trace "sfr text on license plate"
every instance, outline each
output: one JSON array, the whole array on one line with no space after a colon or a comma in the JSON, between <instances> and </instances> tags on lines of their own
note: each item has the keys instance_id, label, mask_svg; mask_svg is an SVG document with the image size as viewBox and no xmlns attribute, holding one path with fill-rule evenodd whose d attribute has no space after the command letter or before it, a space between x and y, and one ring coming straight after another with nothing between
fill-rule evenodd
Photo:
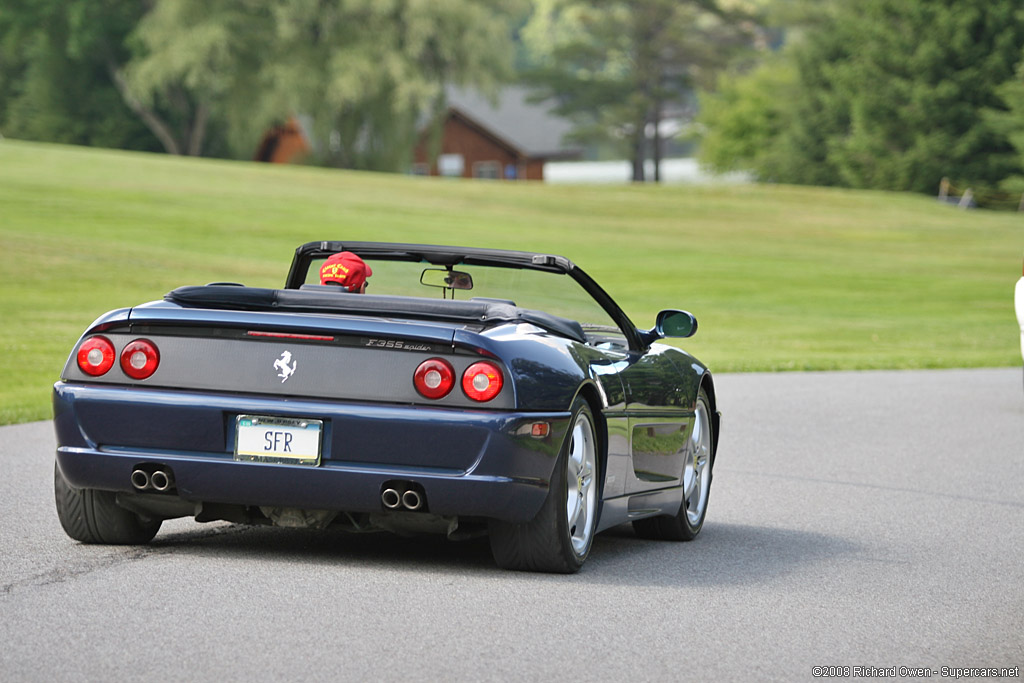
<instances>
[{"instance_id":1,"label":"sfr text on license plate","mask_svg":"<svg viewBox=\"0 0 1024 683\"><path fill-rule=\"evenodd\" d=\"M321 446L322 421L249 415L239 415L236 419L236 439L234 456L235 460L289 464L295 464L316 466L320 462Z\"/></svg>"}]
</instances>

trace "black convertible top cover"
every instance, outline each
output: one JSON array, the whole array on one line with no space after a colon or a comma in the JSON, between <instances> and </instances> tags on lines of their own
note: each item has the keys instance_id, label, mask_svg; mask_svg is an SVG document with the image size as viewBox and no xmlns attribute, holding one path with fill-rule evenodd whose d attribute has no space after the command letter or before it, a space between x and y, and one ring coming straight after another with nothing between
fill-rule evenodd
<instances>
[{"instance_id":1,"label":"black convertible top cover","mask_svg":"<svg viewBox=\"0 0 1024 683\"><path fill-rule=\"evenodd\" d=\"M501 301L461 301L385 295L349 294L339 291L278 289L260 288L229 285L183 286L168 293L163 299L186 307L243 310L301 311L323 313L343 313L383 317L396 317L469 323L484 325L513 322L530 323L561 336L584 343L585 337L582 328L578 322L539 311L523 309Z\"/></svg>"}]
</instances>

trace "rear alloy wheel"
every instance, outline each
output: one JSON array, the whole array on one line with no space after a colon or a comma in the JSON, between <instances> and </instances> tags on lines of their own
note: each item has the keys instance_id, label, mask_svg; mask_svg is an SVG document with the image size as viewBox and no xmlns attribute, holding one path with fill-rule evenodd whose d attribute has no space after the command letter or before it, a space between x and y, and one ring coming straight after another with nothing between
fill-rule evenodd
<instances>
[{"instance_id":1,"label":"rear alloy wheel","mask_svg":"<svg viewBox=\"0 0 1024 683\"><path fill-rule=\"evenodd\" d=\"M641 538L686 541L693 540L700 532L706 515L712 477L714 435L712 431L709 403L705 392L702 388L698 395L693 428L687 450L682 474L683 500L678 514L674 516L662 516L633 521L634 530Z\"/></svg>"},{"instance_id":2,"label":"rear alloy wheel","mask_svg":"<svg viewBox=\"0 0 1024 683\"><path fill-rule=\"evenodd\" d=\"M115 492L90 489L76 489L71 487L55 464L55 496L57 513L61 524L68 536L83 543L96 544L135 545L148 543L157 533L162 523L160 519L144 518L117 505Z\"/></svg>"},{"instance_id":3,"label":"rear alloy wheel","mask_svg":"<svg viewBox=\"0 0 1024 683\"><path fill-rule=\"evenodd\" d=\"M599 482L598 445L592 412L584 399L578 397L573 407L570 431L559 454L544 504L534 519L522 524L492 521L490 527L491 552L499 566L509 569L563 573L574 573L581 567L589 554L595 534L599 504Z\"/></svg>"}]
</instances>

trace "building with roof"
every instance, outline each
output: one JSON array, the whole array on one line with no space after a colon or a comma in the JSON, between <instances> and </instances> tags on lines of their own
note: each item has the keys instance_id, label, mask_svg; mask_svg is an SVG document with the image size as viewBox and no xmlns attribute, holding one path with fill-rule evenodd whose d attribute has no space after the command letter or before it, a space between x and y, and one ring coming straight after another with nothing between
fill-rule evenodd
<instances>
[{"instance_id":1,"label":"building with roof","mask_svg":"<svg viewBox=\"0 0 1024 683\"><path fill-rule=\"evenodd\" d=\"M502 90L494 103L478 93L451 89L447 94L449 105L440 124L440 144L436 159L431 159L431 131L424 131L416 148L411 169L414 174L474 178L544 180L544 162L581 159L583 149L563 143L563 139L572 127L568 121L551 113L547 106L528 102L528 89L511 85Z\"/></svg>"}]
</instances>

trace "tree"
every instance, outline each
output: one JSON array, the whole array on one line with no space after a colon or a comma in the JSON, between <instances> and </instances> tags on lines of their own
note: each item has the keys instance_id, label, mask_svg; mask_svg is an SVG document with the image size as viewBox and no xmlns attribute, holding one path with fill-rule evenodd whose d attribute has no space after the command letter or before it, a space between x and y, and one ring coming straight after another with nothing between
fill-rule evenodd
<instances>
[{"instance_id":1,"label":"tree","mask_svg":"<svg viewBox=\"0 0 1024 683\"><path fill-rule=\"evenodd\" d=\"M985 113L994 130L1005 137L1015 149L1019 169L1024 170L1024 54L1014 78L997 87L997 93L1005 106L990 109ZM1020 196L1024 191L1024 172L1018 172L1004 178L1000 185L1002 189Z\"/></svg>"},{"instance_id":2,"label":"tree","mask_svg":"<svg viewBox=\"0 0 1024 683\"><path fill-rule=\"evenodd\" d=\"M112 71L129 58L124 39L146 8L140 2L129 0L7 0L0 9L0 125L5 134L22 138L78 144L150 150L160 147L123 102L112 80Z\"/></svg>"},{"instance_id":3,"label":"tree","mask_svg":"<svg viewBox=\"0 0 1024 683\"><path fill-rule=\"evenodd\" d=\"M998 135L984 119L983 110L1000 104L995 88L1011 77L1024 45L1024 19L1017 0L959 0L907 2L891 0L869 0L854 24L851 16L845 39L858 45L852 58L832 64L824 73L837 92L846 93L849 123L845 136L830 139L829 154L845 184L854 187L934 192L942 176L951 176L974 183L995 184L1014 171L1017 163L1007 139Z\"/></svg>"},{"instance_id":4,"label":"tree","mask_svg":"<svg viewBox=\"0 0 1024 683\"><path fill-rule=\"evenodd\" d=\"M749 27L740 24L747 15L724 10L716 0L604 0L600 2L580 2L572 0L539 0L524 34L536 63L526 74L527 81L537 87L538 99L553 99L555 111L575 122L574 137L580 141L608 141L619 144L632 160L634 181L643 181L649 134L653 139L655 180L660 179L660 134L666 106L681 106L696 85L708 82L712 74L726 63L731 49L749 39Z\"/></svg>"},{"instance_id":5,"label":"tree","mask_svg":"<svg viewBox=\"0 0 1024 683\"><path fill-rule=\"evenodd\" d=\"M338 166L395 170L407 165L424 113L443 110L445 84L492 88L511 71L512 50L508 17L525 13L525 0L448 0L442 3L423 0L222 0L7 0L0 9L0 123L7 134L36 139L163 150L176 154L231 154L249 158L268 126L295 113L309 114L315 123L320 161Z\"/></svg>"},{"instance_id":6,"label":"tree","mask_svg":"<svg viewBox=\"0 0 1024 683\"><path fill-rule=\"evenodd\" d=\"M269 4L246 0L209 3L198 0L161 1L141 20L132 35L133 58L117 76L118 87L132 108L160 140L167 152L173 154L202 155L212 115L228 119L232 103L236 108L247 102L254 124L260 126L266 121L259 116L259 105L264 101L257 80L258 71L272 55L275 34L274 17ZM231 129L233 124L249 129L244 120L228 121L229 137L246 139L245 134ZM234 148L235 154L248 156L257 145L253 140L246 155L240 145Z\"/></svg>"},{"instance_id":7,"label":"tree","mask_svg":"<svg viewBox=\"0 0 1024 683\"><path fill-rule=\"evenodd\" d=\"M763 179L769 180L781 175L790 176L781 166L785 164L785 155L779 150L781 134L791 125L792 101L797 91L797 71L791 60L776 57L768 60L747 74L722 74L714 93L701 93L700 110L696 120L698 130L702 131L698 156L703 163L721 172L740 170L754 170Z\"/></svg>"},{"instance_id":8,"label":"tree","mask_svg":"<svg viewBox=\"0 0 1024 683\"><path fill-rule=\"evenodd\" d=\"M849 57L848 47L834 37L838 22L834 12L842 3L823 0L811 2L782 3L774 6L775 21L783 20L793 43L767 58L750 71L745 64L720 78L717 93L702 92L698 121L703 137L698 156L713 169L718 171L751 170L762 180L814 185L840 184L840 177L828 160L828 136L832 131L843 130L847 124L847 116L817 66Z\"/></svg>"},{"instance_id":9,"label":"tree","mask_svg":"<svg viewBox=\"0 0 1024 683\"><path fill-rule=\"evenodd\" d=\"M782 55L797 69L797 84L784 101L760 105L745 95L744 106L776 109L780 129L771 137L772 167L765 168L756 156L744 161L767 179L789 182L844 185L849 187L935 192L942 177L949 176L962 183L992 187L1020 166L1008 139L984 112L1004 107L996 89L1011 77L1024 45L1024 15L1017 0L860 0L847 3L827 3L814 24L805 29L803 38Z\"/></svg>"},{"instance_id":10,"label":"tree","mask_svg":"<svg viewBox=\"0 0 1024 683\"><path fill-rule=\"evenodd\" d=\"M507 73L513 59L505 8L516 3L452 0L442 3L405 0L378 3L371 0L227 0L213 4L202 0L162 1L141 23L135 34L142 52L128 67L128 84L141 104L172 103L175 93L192 122L187 130L195 134L204 118L214 113L225 119L236 154L255 148L266 126L293 113L307 114L314 123L320 161L342 167L396 171L408 163L424 111L442 109L444 86L449 83L489 88Z\"/></svg>"}]
</instances>

